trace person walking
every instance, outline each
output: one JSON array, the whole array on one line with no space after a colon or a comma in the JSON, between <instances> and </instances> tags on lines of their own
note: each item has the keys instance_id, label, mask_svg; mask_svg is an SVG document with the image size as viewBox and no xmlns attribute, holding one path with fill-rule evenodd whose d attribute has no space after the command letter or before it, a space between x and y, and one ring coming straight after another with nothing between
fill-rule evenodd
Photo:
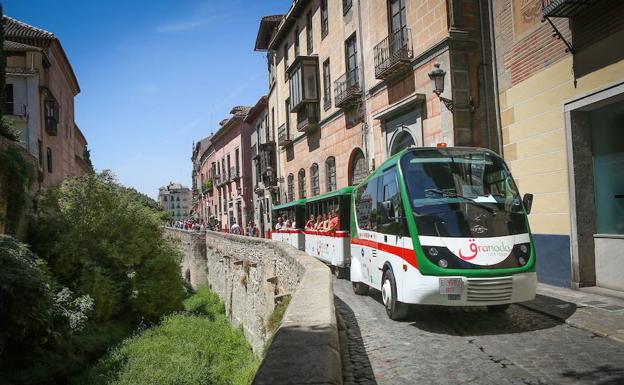
<instances>
[{"instance_id":1,"label":"person walking","mask_svg":"<svg viewBox=\"0 0 624 385\"><path fill-rule=\"evenodd\" d=\"M235 222L234 221L230 229L230 233L238 235L241 235L241 227Z\"/></svg>"}]
</instances>

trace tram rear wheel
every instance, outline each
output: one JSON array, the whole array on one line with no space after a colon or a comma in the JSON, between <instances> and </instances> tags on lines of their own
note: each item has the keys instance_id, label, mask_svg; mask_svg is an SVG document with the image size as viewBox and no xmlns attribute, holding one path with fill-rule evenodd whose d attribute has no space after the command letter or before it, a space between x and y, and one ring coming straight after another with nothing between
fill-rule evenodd
<instances>
[{"instance_id":1,"label":"tram rear wheel","mask_svg":"<svg viewBox=\"0 0 624 385\"><path fill-rule=\"evenodd\" d=\"M395 320L399 320L405 318L408 312L408 305L397 300L397 292L395 279L392 270L388 269L384 274L382 282L382 299L387 313L390 319Z\"/></svg>"}]
</instances>

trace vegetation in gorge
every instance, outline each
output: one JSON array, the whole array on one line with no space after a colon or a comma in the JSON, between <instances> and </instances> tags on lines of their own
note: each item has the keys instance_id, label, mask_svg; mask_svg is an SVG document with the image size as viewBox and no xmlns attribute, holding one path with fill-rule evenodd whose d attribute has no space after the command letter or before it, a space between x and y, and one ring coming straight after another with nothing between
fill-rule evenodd
<instances>
[{"instance_id":1,"label":"vegetation in gorge","mask_svg":"<svg viewBox=\"0 0 624 385\"><path fill-rule=\"evenodd\" d=\"M20 149L13 146L8 146L0 151L0 191L1 195L0 200L6 202L6 213L0 220L4 222L5 226L5 230L7 234L16 234L20 223L20 219L24 214L28 197L27 188L34 174L33 166L25 160Z\"/></svg>"},{"instance_id":2,"label":"vegetation in gorge","mask_svg":"<svg viewBox=\"0 0 624 385\"><path fill-rule=\"evenodd\" d=\"M232 328L225 316L224 305L216 294L204 288L184 301L185 311L164 317L159 325L144 331L125 341L111 351L92 369L76 380L76 384L113 384L117 385L180 384L206 384L241 385L250 383L259 365L259 359L255 357L241 330Z\"/></svg>"}]
</instances>

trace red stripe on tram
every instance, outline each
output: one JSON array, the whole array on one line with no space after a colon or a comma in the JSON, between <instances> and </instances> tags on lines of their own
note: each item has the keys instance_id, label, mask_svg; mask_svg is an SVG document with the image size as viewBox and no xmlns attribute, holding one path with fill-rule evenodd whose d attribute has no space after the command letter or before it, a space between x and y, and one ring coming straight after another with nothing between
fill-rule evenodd
<instances>
[{"instance_id":1,"label":"red stripe on tram","mask_svg":"<svg viewBox=\"0 0 624 385\"><path fill-rule=\"evenodd\" d=\"M411 265L417 268L418 264L413 250L383 243L366 239L358 238L351 238L351 243L362 246L369 247L385 252L395 255L404 260Z\"/></svg>"}]
</instances>

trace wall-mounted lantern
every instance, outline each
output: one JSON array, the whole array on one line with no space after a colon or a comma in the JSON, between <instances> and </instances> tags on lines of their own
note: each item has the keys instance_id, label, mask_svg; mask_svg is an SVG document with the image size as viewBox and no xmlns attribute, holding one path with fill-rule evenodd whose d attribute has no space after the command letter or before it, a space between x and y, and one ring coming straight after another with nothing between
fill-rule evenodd
<instances>
[{"instance_id":1,"label":"wall-mounted lantern","mask_svg":"<svg viewBox=\"0 0 624 385\"><path fill-rule=\"evenodd\" d=\"M435 62L434 67L435 67L428 75L433 83L433 91L438 97L445 105L452 114L456 106L452 100L441 96L444 91L445 86L444 85L445 81L446 71L440 68L440 64ZM475 108L473 101L471 96L469 103L468 108L470 112L474 112Z\"/></svg>"}]
</instances>

